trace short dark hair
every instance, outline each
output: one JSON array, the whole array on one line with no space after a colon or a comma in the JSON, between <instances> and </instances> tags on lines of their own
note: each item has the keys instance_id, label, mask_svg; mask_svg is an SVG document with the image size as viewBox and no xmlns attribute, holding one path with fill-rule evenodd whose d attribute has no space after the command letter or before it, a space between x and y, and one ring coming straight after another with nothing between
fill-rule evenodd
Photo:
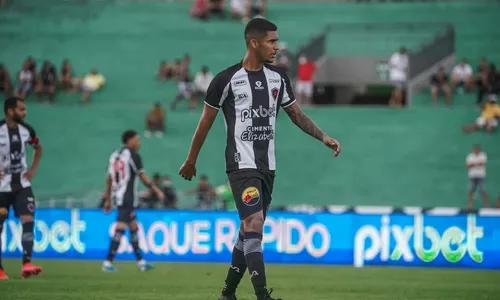
<instances>
[{"instance_id":1,"label":"short dark hair","mask_svg":"<svg viewBox=\"0 0 500 300\"><path fill-rule=\"evenodd\" d=\"M125 130L127 131L123 132L121 139L122 139L123 144L125 144L132 138L133 138L139 134L136 131L132 130Z\"/></svg>"},{"instance_id":2,"label":"short dark hair","mask_svg":"<svg viewBox=\"0 0 500 300\"><path fill-rule=\"evenodd\" d=\"M249 41L248 40L253 37L262 37L266 35L268 31L277 31L277 26L273 23L265 19L261 18L255 18L250 21L247 24L245 28L244 35L245 40Z\"/></svg>"},{"instance_id":3,"label":"short dark hair","mask_svg":"<svg viewBox=\"0 0 500 300\"><path fill-rule=\"evenodd\" d=\"M12 96L5 99L4 104L4 112L6 116L7 114L8 109L14 108L14 110L17 106L17 102L20 101L24 102L25 101L21 98L16 96Z\"/></svg>"}]
</instances>

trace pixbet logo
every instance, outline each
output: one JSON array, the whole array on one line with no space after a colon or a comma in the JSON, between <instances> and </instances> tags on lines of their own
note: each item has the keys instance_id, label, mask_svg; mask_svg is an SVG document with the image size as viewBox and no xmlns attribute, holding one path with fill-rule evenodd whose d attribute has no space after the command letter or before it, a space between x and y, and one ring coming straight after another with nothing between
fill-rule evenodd
<instances>
[{"instance_id":1,"label":"pixbet logo","mask_svg":"<svg viewBox=\"0 0 500 300\"><path fill-rule=\"evenodd\" d=\"M381 225L380 229L370 225L364 226L358 230L355 237L354 252L354 266L363 266L365 261L369 261L374 259L380 254L380 261L399 261L402 257L405 262L413 262L416 255L422 262L432 262L442 253L444 257L448 262L455 263L460 262L467 252L471 259L480 264L483 260L483 253L477 249L477 239L483 238L483 228L476 226L476 219L475 215L468 215L467 220L467 227L465 232L460 228L456 226L448 227L441 235L434 227L428 226L424 226L423 220L423 216L419 214L414 216L414 225L402 227L398 225L390 225L390 216L383 216L381 220ZM392 251L390 245L391 237L395 240L396 244ZM424 246L424 238L430 242L430 247L426 249ZM410 240L413 236L413 249L415 254L412 251ZM368 240L372 243L367 249L366 246Z\"/></svg>"},{"instance_id":2,"label":"pixbet logo","mask_svg":"<svg viewBox=\"0 0 500 300\"><path fill-rule=\"evenodd\" d=\"M243 109L241 112L241 122L243 122L247 119L258 118L262 118L275 117L276 113L276 108L273 104L273 106L269 108L262 107L261 104L258 108L254 108L251 106L247 109Z\"/></svg>"},{"instance_id":3,"label":"pixbet logo","mask_svg":"<svg viewBox=\"0 0 500 300\"><path fill-rule=\"evenodd\" d=\"M85 253L85 245L81 239L80 233L85 231L86 227L86 223L80 219L78 210L72 210L70 223L62 220L57 220L51 225L42 220L35 220L35 237L33 250L38 253L51 249L58 253L66 253L72 249L79 253ZM22 247L21 238L23 229L21 223L13 220L6 221L5 229L2 234L2 252L7 252L12 253L17 251L22 252Z\"/></svg>"}]
</instances>

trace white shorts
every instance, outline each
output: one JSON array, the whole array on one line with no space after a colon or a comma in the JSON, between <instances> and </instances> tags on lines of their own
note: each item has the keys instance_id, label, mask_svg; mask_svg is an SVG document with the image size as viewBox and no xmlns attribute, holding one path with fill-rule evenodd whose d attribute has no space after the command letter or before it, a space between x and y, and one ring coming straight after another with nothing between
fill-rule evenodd
<instances>
[{"instance_id":1,"label":"white shorts","mask_svg":"<svg viewBox=\"0 0 500 300\"><path fill-rule=\"evenodd\" d=\"M476 119L476 125L481 128L485 127L486 125L489 127L496 128L498 125L498 120L493 118L489 119L486 120L486 119L480 117Z\"/></svg>"},{"instance_id":2,"label":"white shorts","mask_svg":"<svg viewBox=\"0 0 500 300\"><path fill-rule=\"evenodd\" d=\"M313 93L313 81L302 81L298 80L296 85L295 90L297 94L302 94L306 96L307 97L311 97Z\"/></svg>"}]
</instances>

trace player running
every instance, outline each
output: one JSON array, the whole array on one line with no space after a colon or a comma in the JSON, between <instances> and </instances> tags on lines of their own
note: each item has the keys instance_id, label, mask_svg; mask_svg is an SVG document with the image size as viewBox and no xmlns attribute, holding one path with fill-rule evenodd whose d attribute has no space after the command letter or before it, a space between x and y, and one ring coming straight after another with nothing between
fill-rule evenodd
<instances>
[{"instance_id":1,"label":"player running","mask_svg":"<svg viewBox=\"0 0 500 300\"><path fill-rule=\"evenodd\" d=\"M32 275L37 275L42 272L42 268L31 263L34 238L34 219L35 205L34 196L31 187L31 181L35 174L42 156L42 149L37 136L33 128L24 122L26 115L26 108L23 99L18 97L10 97L5 100L4 105L5 120L0 121L0 157L2 158L0 164L0 230L0 254L1 256L1 234L5 220L7 219L10 206L14 208L15 216L21 219L22 227L23 230L21 240L23 251L21 276L26 279ZM31 145L34 149L34 158L30 169L27 168L26 155L26 145ZM3 269L0 256L0 281L8 278Z\"/></svg>"},{"instance_id":2,"label":"player running","mask_svg":"<svg viewBox=\"0 0 500 300\"><path fill-rule=\"evenodd\" d=\"M127 130L122 135L123 147L113 152L110 157L106 180L106 187L104 208L105 212L109 212L111 208L111 198L113 198L114 202L118 209L118 213L114 236L111 241L107 257L102 266L102 270L108 272L115 272L116 270L112 263L122 237L127 227L130 228L130 239L137 261L137 265L140 271L145 271L153 268L153 265L148 263L143 258L139 247L138 226L136 218L135 209L138 205L137 178L139 178L143 184L155 192L160 200L164 200L164 194L148 177L143 169L142 160L138 153L141 143L140 138L137 132L132 130Z\"/></svg>"},{"instance_id":3,"label":"player running","mask_svg":"<svg viewBox=\"0 0 500 300\"><path fill-rule=\"evenodd\" d=\"M201 148L220 108L223 112L227 130L227 142L225 154L226 168L241 222L238 238L232 253L232 259L220 300L236 300L235 291L247 267L258 300L279 300L271 297L267 285L262 249L263 224L271 202L275 172L275 120L280 107L284 109L294 124L310 135L321 141L334 151L334 157L342 151L339 142L325 134L308 116L304 114L296 102L289 79L283 70L270 64L275 59L278 49L278 37L276 25L264 19L258 18L250 21L245 28L245 37L247 48L246 55L242 62L232 66L221 72L213 79L208 89L203 112L191 144L187 159L180 169L179 174L188 181L196 174L196 162Z\"/></svg>"}]
</instances>

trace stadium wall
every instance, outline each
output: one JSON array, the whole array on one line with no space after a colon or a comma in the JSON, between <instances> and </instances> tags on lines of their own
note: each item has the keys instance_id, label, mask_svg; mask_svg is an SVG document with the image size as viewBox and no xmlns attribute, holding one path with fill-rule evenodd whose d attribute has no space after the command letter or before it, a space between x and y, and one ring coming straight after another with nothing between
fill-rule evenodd
<instances>
[{"instance_id":1,"label":"stadium wall","mask_svg":"<svg viewBox=\"0 0 500 300\"><path fill-rule=\"evenodd\" d=\"M445 216L418 214L393 214L319 213L307 214L284 212L271 212L265 226L264 243L266 261L274 263L334 264L359 266L368 265L416 266L423 267L452 267L486 269L500 269L500 216L467 215ZM235 212L156 211L139 212L141 247L148 259L159 261L192 262L230 262L230 252L237 234L239 221ZM38 258L65 259L101 259L105 257L117 212L106 214L96 209L39 209L37 213L34 254ZM11 218L6 222L2 236L2 250L4 257L19 257L21 253L21 241L22 226L17 220ZM133 252L127 240L123 238L117 259L133 260Z\"/></svg>"}]
</instances>

